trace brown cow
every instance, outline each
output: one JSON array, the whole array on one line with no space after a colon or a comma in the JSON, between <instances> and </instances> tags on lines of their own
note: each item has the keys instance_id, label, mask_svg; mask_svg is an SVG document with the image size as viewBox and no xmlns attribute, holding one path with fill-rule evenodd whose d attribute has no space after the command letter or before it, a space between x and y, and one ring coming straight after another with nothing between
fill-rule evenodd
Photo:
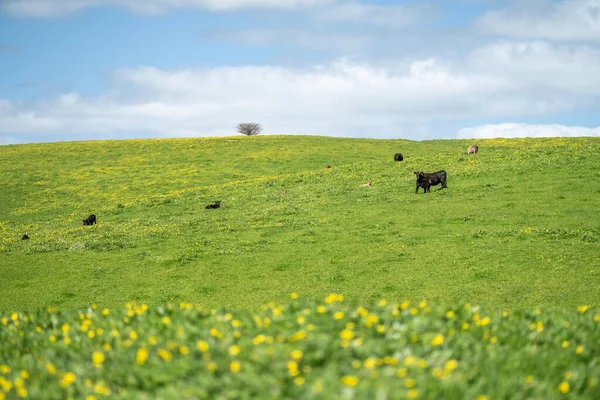
<instances>
[{"instance_id":1,"label":"brown cow","mask_svg":"<svg viewBox=\"0 0 600 400\"><path fill-rule=\"evenodd\" d=\"M474 154L478 153L478 145L474 145L476 144L469 146L467 153L470 154Z\"/></svg>"}]
</instances>

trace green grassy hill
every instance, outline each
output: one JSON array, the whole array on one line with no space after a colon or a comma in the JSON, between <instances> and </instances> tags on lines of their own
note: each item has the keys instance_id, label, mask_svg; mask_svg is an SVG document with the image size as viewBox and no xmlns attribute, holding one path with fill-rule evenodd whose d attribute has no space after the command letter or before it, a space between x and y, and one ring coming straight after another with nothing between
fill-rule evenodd
<instances>
[{"instance_id":1,"label":"green grassy hill","mask_svg":"<svg viewBox=\"0 0 600 400\"><path fill-rule=\"evenodd\" d=\"M262 136L196 139L83 142L0 146L0 310L32 310L52 305L69 310L95 302L102 307L120 307L129 300L154 305L185 300L204 307L225 306L253 309L270 301L283 301L293 290L310 299L319 299L334 291L355 302L370 302L378 299L426 301L442 305L466 300L494 309L516 309L526 307L574 307L581 304L600 305L600 139L590 138L518 139L480 140L480 154L467 156L466 148L473 141L443 140L421 142L293 136ZM440 169L448 171L448 189L415 195L414 170L433 171ZM92 213L98 216L98 225L82 227L82 220ZM215 200L223 201L220 210L205 210L203 206ZM404 162L393 162L396 151L405 154ZM369 179L373 187L359 187ZM30 241L19 240L27 232Z\"/></svg>"}]
</instances>

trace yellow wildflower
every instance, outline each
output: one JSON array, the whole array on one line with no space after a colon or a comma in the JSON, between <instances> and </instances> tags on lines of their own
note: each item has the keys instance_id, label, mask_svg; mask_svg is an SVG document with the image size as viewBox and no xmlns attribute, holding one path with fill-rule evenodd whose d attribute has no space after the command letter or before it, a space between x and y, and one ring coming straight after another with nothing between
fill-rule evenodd
<instances>
[{"instance_id":1,"label":"yellow wildflower","mask_svg":"<svg viewBox=\"0 0 600 400\"><path fill-rule=\"evenodd\" d=\"M239 345L233 345L229 347L229 354L234 357L238 355L241 351L241 349Z\"/></svg>"},{"instance_id":2,"label":"yellow wildflower","mask_svg":"<svg viewBox=\"0 0 600 400\"><path fill-rule=\"evenodd\" d=\"M71 372L67 372L62 375L60 383L60 386L64 388L68 387L70 385L76 381L76 376L75 374Z\"/></svg>"},{"instance_id":3,"label":"yellow wildflower","mask_svg":"<svg viewBox=\"0 0 600 400\"><path fill-rule=\"evenodd\" d=\"M357 386L359 382L359 378L355 376L349 376L347 375L343 377L340 380L341 383L348 386L353 387Z\"/></svg>"},{"instance_id":4,"label":"yellow wildflower","mask_svg":"<svg viewBox=\"0 0 600 400\"><path fill-rule=\"evenodd\" d=\"M294 300L298 299L298 294L297 292L293 292L290 294L290 298L293 300Z\"/></svg>"},{"instance_id":5,"label":"yellow wildflower","mask_svg":"<svg viewBox=\"0 0 600 400\"><path fill-rule=\"evenodd\" d=\"M579 344L576 348L576 354L582 354L584 349L584 346L580 345Z\"/></svg>"},{"instance_id":6,"label":"yellow wildflower","mask_svg":"<svg viewBox=\"0 0 600 400\"><path fill-rule=\"evenodd\" d=\"M339 320L343 318L344 317L344 313L340 311L339 311L335 313L333 317L335 320Z\"/></svg>"},{"instance_id":7,"label":"yellow wildflower","mask_svg":"<svg viewBox=\"0 0 600 400\"><path fill-rule=\"evenodd\" d=\"M564 381L559 384L558 389L561 393L565 394L570 391L570 386L568 382Z\"/></svg>"},{"instance_id":8,"label":"yellow wildflower","mask_svg":"<svg viewBox=\"0 0 600 400\"><path fill-rule=\"evenodd\" d=\"M303 352L300 350L295 350L291 352L290 355L293 360L298 360L302 359L303 355Z\"/></svg>"},{"instance_id":9,"label":"yellow wildflower","mask_svg":"<svg viewBox=\"0 0 600 400\"><path fill-rule=\"evenodd\" d=\"M295 378L294 379L294 384L298 386L300 386L304 384L305 380L303 377L299 376Z\"/></svg>"},{"instance_id":10,"label":"yellow wildflower","mask_svg":"<svg viewBox=\"0 0 600 400\"><path fill-rule=\"evenodd\" d=\"M241 365L240 361L236 360L235 360L230 363L230 371L233 373L238 373L241 369Z\"/></svg>"},{"instance_id":11,"label":"yellow wildflower","mask_svg":"<svg viewBox=\"0 0 600 400\"><path fill-rule=\"evenodd\" d=\"M217 364L215 362L211 361L209 362L208 362L206 366L207 370L211 372L215 372L217 369Z\"/></svg>"},{"instance_id":12,"label":"yellow wildflower","mask_svg":"<svg viewBox=\"0 0 600 400\"><path fill-rule=\"evenodd\" d=\"M223 338L224 336L224 334L216 328L211 328L210 331L211 336L218 338Z\"/></svg>"},{"instance_id":13,"label":"yellow wildflower","mask_svg":"<svg viewBox=\"0 0 600 400\"><path fill-rule=\"evenodd\" d=\"M565 374L565 379L570 379L572 376L573 375L571 371L567 371Z\"/></svg>"},{"instance_id":14,"label":"yellow wildflower","mask_svg":"<svg viewBox=\"0 0 600 400\"><path fill-rule=\"evenodd\" d=\"M160 347L157 351L157 353L162 360L167 361L171 361L172 359L172 354L168 350L161 348Z\"/></svg>"},{"instance_id":15,"label":"yellow wildflower","mask_svg":"<svg viewBox=\"0 0 600 400\"><path fill-rule=\"evenodd\" d=\"M578 312L583 313L587 312L589 310L589 306L587 305L581 305L583 306L578 306L577 308Z\"/></svg>"},{"instance_id":16,"label":"yellow wildflower","mask_svg":"<svg viewBox=\"0 0 600 400\"><path fill-rule=\"evenodd\" d=\"M92 355L92 360L95 367L97 368L101 367L105 359L105 357L103 353L99 351L95 351Z\"/></svg>"},{"instance_id":17,"label":"yellow wildflower","mask_svg":"<svg viewBox=\"0 0 600 400\"><path fill-rule=\"evenodd\" d=\"M353 330L345 329L341 331L340 334L341 339L347 340L351 340L354 336Z\"/></svg>"},{"instance_id":18,"label":"yellow wildflower","mask_svg":"<svg viewBox=\"0 0 600 400\"><path fill-rule=\"evenodd\" d=\"M452 371L457 368L458 363L457 362L456 360L452 359L446 362L444 366L444 369L448 371Z\"/></svg>"},{"instance_id":19,"label":"yellow wildflower","mask_svg":"<svg viewBox=\"0 0 600 400\"><path fill-rule=\"evenodd\" d=\"M260 334L255 337L254 337L252 341L254 345L256 345L260 344L264 342L266 337L265 336L264 334Z\"/></svg>"},{"instance_id":20,"label":"yellow wildflower","mask_svg":"<svg viewBox=\"0 0 600 400\"><path fill-rule=\"evenodd\" d=\"M28 394L28 392L26 388L24 387L19 387L15 389L18 397L22 398L26 398Z\"/></svg>"},{"instance_id":21,"label":"yellow wildflower","mask_svg":"<svg viewBox=\"0 0 600 400\"><path fill-rule=\"evenodd\" d=\"M432 339L431 344L434 346L439 346L443 344L444 342L444 337L442 334L438 334Z\"/></svg>"},{"instance_id":22,"label":"yellow wildflower","mask_svg":"<svg viewBox=\"0 0 600 400\"><path fill-rule=\"evenodd\" d=\"M365 368L370 369L371 369L375 368L377 361L375 358L369 357L364 362L364 364Z\"/></svg>"},{"instance_id":23,"label":"yellow wildflower","mask_svg":"<svg viewBox=\"0 0 600 400\"><path fill-rule=\"evenodd\" d=\"M417 398L419 393L417 389L410 389L407 393L407 398L409 399L413 399Z\"/></svg>"},{"instance_id":24,"label":"yellow wildflower","mask_svg":"<svg viewBox=\"0 0 600 400\"><path fill-rule=\"evenodd\" d=\"M288 374L293 377L299 375L298 364L294 361L289 361L287 362Z\"/></svg>"},{"instance_id":25,"label":"yellow wildflower","mask_svg":"<svg viewBox=\"0 0 600 400\"><path fill-rule=\"evenodd\" d=\"M56 373L56 369L54 365L51 363L47 363L46 368L49 374L54 374Z\"/></svg>"},{"instance_id":26,"label":"yellow wildflower","mask_svg":"<svg viewBox=\"0 0 600 400\"><path fill-rule=\"evenodd\" d=\"M149 351L146 348L142 347L138 349L136 355L136 363L139 365L144 365L147 360L149 355Z\"/></svg>"}]
</instances>

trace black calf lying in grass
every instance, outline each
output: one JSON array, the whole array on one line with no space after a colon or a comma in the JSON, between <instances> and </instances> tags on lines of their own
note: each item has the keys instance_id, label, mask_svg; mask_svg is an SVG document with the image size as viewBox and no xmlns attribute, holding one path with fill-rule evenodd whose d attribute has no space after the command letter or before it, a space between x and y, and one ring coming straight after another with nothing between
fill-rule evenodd
<instances>
[{"instance_id":1,"label":"black calf lying in grass","mask_svg":"<svg viewBox=\"0 0 600 400\"><path fill-rule=\"evenodd\" d=\"M83 224L84 226L88 225L92 225L96 223L96 218L95 214L91 214L87 219L83 220Z\"/></svg>"},{"instance_id":2,"label":"black calf lying in grass","mask_svg":"<svg viewBox=\"0 0 600 400\"><path fill-rule=\"evenodd\" d=\"M216 209L220 208L220 205L221 201L216 201L212 204L210 204L205 207L205 209Z\"/></svg>"}]
</instances>

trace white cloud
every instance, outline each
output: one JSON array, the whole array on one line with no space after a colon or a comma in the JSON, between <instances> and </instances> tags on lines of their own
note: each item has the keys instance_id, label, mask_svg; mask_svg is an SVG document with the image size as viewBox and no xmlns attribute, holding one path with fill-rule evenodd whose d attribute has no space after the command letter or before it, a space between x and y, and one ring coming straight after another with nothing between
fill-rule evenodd
<instances>
[{"instance_id":1,"label":"white cloud","mask_svg":"<svg viewBox=\"0 0 600 400\"><path fill-rule=\"evenodd\" d=\"M356 1L350 1L346 2L341 2L328 7L323 8L318 14L319 19L329 22L336 21L342 21L365 22L380 26L384 26L396 28L406 27L424 19L427 13L432 11L432 7L423 5L416 6L412 5L402 5L384 6L372 4L367 4Z\"/></svg>"},{"instance_id":2,"label":"white cloud","mask_svg":"<svg viewBox=\"0 0 600 400\"><path fill-rule=\"evenodd\" d=\"M202 36L212 39L221 40L256 46L264 46L276 44L292 45L297 48L320 51L336 52L346 54L361 50L367 49L373 42L374 38L361 32L334 32L319 30L285 29L267 29L256 28L252 29L247 29L231 30L210 32Z\"/></svg>"},{"instance_id":3,"label":"white cloud","mask_svg":"<svg viewBox=\"0 0 600 400\"><path fill-rule=\"evenodd\" d=\"M555 41L581 41L600 42L600 0L567 0L556 2L547 0L534 2L532 6L526 7L523 0L515 1L514 7L485 13L475 21L475 27L481 32L513 38L531 38Z\"/></svg>"},{"instance_id":4,"label":"white cloud","mask_svg":"<svg viewBox=\"0 0 600 400\"><path fill-rule=\"evenodd\" d=\"M101 96L87 97L77 93L66 93L50 100L22 104L0 99L0 133L42 135L50 133L61 139L105 138L137 132L145 136L201 136L233 134L238 122L254 121L263 124L266 133L295 133L339 136L416 137L416 132L424 132L449 120L454 124L464 118L499 118L514 119L579 110L591 110L600 108L600 83L594 78L600 75L600 52L587 46L565 47L542 42L500 42L476 49L460 62L450 62L432 58L395 62L387 61L385 67L369 63L350 62L346 59L305 69L276 66L250 66L163 70L152 67L122 68L113 72L110 86ZM473 135L476 128L459 133ZM519 131L506 128L506 135ZM450 132L438 132L438 137Z\"/></svg>"},{"instance_id":5,"label":"white cloud","mask_svg":"<svg viewBox=\"0 0 600 400\"><path fill-rule=\"evenodd\" d=\"M593 128L576 126L567 126L555 124L548 124L546 125L540 124L504 123L502 124L494 124L472 127L461 129L458 133L458 138L494 138L501 137L505 138L528 137L562 137L567 136L571 137L580 136L600 136L600 127Z\"/></svg>"},{"instance_id":6,"label":"white cloud","mask_svg":"<svg viewBox=\"0 0 600 400\"><path fill-rule=\"evenodd\" d=\"M158 14L166 12L171 9L205 9L213 11L232 11L244 9L278 9L289 10L313 7L323 5L336 0L142 0L21 0L0 0L0 6L9 12L19 15L39 17L54 17L78 11L89 7L105 5L117 6L129 9L136 13L151 14Z\"/></svg>"},{"instance_id":7,"label":"white cloud","mask_svg":"<svg viewBox=\"0 0 600 400\"><path fill-rule=\"evenodd\" d=\"M555 45L547 42L536 41L524 42L512 42L504 41L486 45L474 50L468 58L468 64L475 72L491 74L498 79L512 82L515 88L531 87L548 92L561 91L576 93L581 95L597 97L600 92L600 80L591 78L600 75L600 49L596 47Z\"/></svg>"}]
</instances>

